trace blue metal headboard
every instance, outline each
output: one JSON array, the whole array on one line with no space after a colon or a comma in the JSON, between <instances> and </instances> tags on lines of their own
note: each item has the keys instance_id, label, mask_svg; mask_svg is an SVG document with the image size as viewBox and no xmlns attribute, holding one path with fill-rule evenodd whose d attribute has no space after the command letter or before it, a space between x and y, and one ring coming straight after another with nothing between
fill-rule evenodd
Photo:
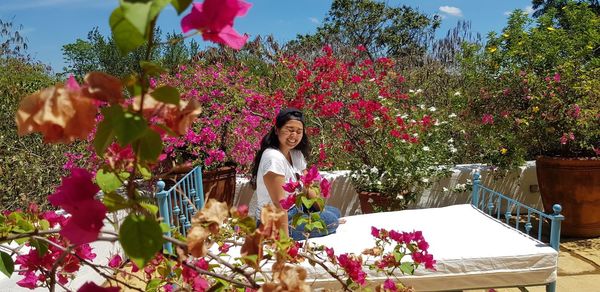
<instances>
[{"instance_id":1,"label":"blue metal headboard","mask_svg":"<svg viewBox=\"0 0 600 292\"><path fill-rule=\"evenodd\" d=\"M202 171L199 165L178 181L168 190L164 190L165 186L165 182L160 179L157 183L157 190L156 197L158 201L159 211L160 215L168 226L177 230L184 236L186 236L187 231L191 226L191 218L197 211L202 209L204 205L204 196L202 180ZM169 253L173 253L171 243L165 243L164 247ZM171 231L164 233L168 236L171 236Z\"/></svg>"}]
</instances>

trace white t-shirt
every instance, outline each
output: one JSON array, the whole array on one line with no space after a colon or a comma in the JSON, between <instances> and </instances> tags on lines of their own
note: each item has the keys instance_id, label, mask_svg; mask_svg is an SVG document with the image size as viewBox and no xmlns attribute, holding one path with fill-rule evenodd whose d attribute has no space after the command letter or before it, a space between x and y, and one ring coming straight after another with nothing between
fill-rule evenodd
<instances>
[{"instance_id":1,"label":"white t-shirt","mask_svg":"<svg viewBox=\"0 0 600 292\"><path fill-rule=\"evenodd\" d=\"M297 181L296 174L301 175L307 164L305 159L301 151L292 149L290 151L292 162L292 166L288 161L284 155L278 149L268 148L263 153L259 165L256 181L256 192L254 196L256 199L256 204L250 203L250 214L255 216L256 219L260 218L260 211L262 207L272 202L264 182L263 176L269 172L272 172L279 175L283 175L286 183L291 179L293 182Z\"/></svg>"}]
</instances>

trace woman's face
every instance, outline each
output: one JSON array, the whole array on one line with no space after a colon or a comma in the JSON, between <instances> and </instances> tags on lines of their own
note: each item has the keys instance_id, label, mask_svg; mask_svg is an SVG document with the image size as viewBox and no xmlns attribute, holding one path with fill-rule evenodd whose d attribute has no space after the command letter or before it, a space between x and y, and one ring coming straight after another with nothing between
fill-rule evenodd
<instances>
[{"instance_id":1,"label":"woman's face","mask_svg":"<svg viewBox=\"0 0 600 292\"><path fill-rule=\"evenodd\" d=\"M303 134L303 125L301 121L295 120L288 120L282 127L278 129L277 133L280 145L280 149L288 151L292 149L297 146L300 142L302 138Z\"/></svg>"}]
</instances>

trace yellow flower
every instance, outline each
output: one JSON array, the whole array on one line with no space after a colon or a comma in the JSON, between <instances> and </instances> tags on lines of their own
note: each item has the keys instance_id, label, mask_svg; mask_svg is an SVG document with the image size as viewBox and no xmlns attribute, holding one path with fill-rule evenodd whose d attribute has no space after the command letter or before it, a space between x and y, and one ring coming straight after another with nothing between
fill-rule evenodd
<instances>
[{"instance_id":1,"label":"yellow flower","mask_svg":"<svg viewBox=\"0 0 600 292\"><path fill-rule=\"evenodd\" d=\"M538 106L534 106L532 109L533 114L534 113L537 113L539 111L539 107Z\"/></svg>"},{"instance_id":2,"label":"yellow flower","mask_svg":"<svg viewBox=\"0 0 600 292\"><path fill-rule=\"evenodd\" d=\"M510 34L504 33L501 35L505 38L508 38L510 36L508 35Z\"/></svg>"},{"instance_id":3,"label":"yellow flower","mask_svg":"<svg viewBox=\"0 0 600 292\"><path fill-rule=\"evenodd\" d=\"M552 31L554 31L556 29L552 27L547 27L547 30Z\"/></svg>"},{"instance_id":4,"label":"yellow flower","mask_svg":"<svg viewBox=\"0 0 600 292\"><path fill-rule=\"evenodd\" d=\"M504 148L501 148L500 152L503 156L504 155L509 151L507 149L503 147Z\"/></svg>"},{"instance_id":5,"label":"yellow flower","mask_svg":"<svg viewBox=\"0 0 600 292\"><path fill-rule=\"evenodd\" d=\"M497 47L493 46L494 47L490 47L489 46L488 51L492 53L496 51L497 49Z\"/></svg>"}]
</instances>

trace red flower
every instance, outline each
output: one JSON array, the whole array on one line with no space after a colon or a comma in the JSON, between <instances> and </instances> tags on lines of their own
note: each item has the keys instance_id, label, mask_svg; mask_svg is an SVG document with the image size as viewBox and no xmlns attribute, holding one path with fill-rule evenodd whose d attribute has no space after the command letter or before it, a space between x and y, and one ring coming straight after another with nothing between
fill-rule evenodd
<instances>
[{"instance_id":1,"label":"red flower","mask_svg":"<svg viewBox=\"0 0 600 292\"><path fill-rule=\"evenodd\" d=\"M57 188L56 192L48 197L48 199L52 205L61 207L71 215L60 232L65 237L74 244L81 244L93 241L97 238L107 211L105 206L94 198L99 190L98 186L92 182L93 175L84 169L74 168L71 173L70 177L62 179L62 184Z\"/></svg>"},{"instance_id":2,"label":"red flower","mask_svg":"<svg viewBox=\"0 0 600 292\"><path fill-rule=\"evenodd\" d=\"M226 45L236 49L241 49L248 39L248 36L243 36L233 29L233 22L236 17L244 16L252 5L242 0L206 0L202 3L197 3L193 5L191 12L182 19L181 26L184 33L194 29L198 30L202 33L203 39Z\"/></svg>"},{"instance_id":3,"label":"red flower","mask_svg":"<svg viewBox=\"0 0 600 292\"><path fill-rule=\"evenodd\" d=\"M290 178L289 182L284 185L283 188L286 192L291 193L295 193L297 189L300 189L301 187L300 183L299 182L295 182Z\"/></svg>"},{"instance_id":4,"label":"red flower","mask_svg":"<svg viewBox=\"0 0 600 292\"><path fill-rule=\"evenodd\" d=\"M282 208L287 210L291 208L295 203L296 197L294 194L290 194L290 195L283 199L279 201L280 204Z\"/></svg>"},{"instance_id":5,"label":"red flower","mask_svg":"<svg viewBox=\"0 0 600 292\"><path fill-rule=\"evenodd\" d=\"M108 266L112 268L116 268L120 267L121 263L122 263L122 259L120 255L119 254L115 254L109 261Z\"/></svg>"},{"instance_id":6,"label":"red flower","mask_svg":"<svg viewBox=\"0 0 600 292\"><path fill-rule=\"evenodd\" d=\"M330 184L328 180L324 178L323 178L320 183L321 195L325 198L329 198L330 194Z\"/></svg>"}]
</instances>

